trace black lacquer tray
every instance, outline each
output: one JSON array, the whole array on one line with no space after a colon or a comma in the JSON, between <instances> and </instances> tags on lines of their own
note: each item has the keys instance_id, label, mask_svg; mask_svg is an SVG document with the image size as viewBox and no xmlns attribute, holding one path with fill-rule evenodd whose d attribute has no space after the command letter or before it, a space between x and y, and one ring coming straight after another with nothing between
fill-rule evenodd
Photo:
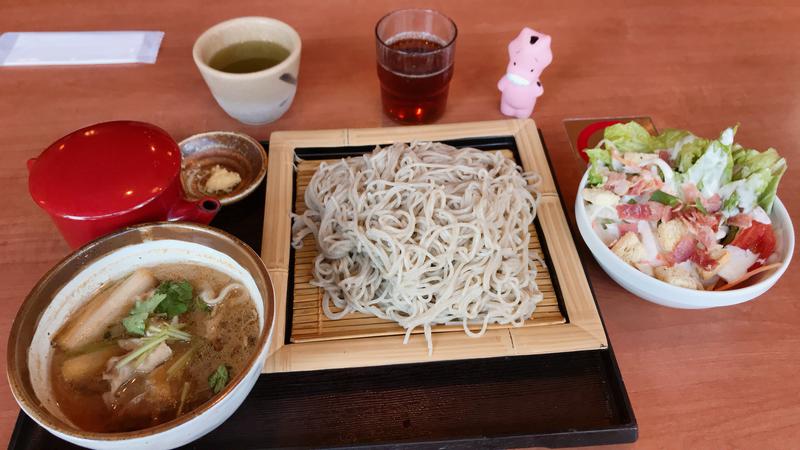
<instances>
[{"instance_id":1,"label":"black lacquer tray","mask_svg":"<svg viewBox=\"0 0 800 450\"><path fill-rule=\"evenodd\" d=\"M610 343L607 349L553 354L356 368L262 374L248 398L234 415L216 430L186 447L194 449L346 447L421 448L501 448L534 446L561 447L633 442L637 439L638 427ZM241 202L224 207L212 224L239 237L257 251L261 248L261 240L266 182L262 184L253 194ZM52 435L21 412L9 444L10 449L36 449L77 448Z\"/></svg>"}]
</instances>

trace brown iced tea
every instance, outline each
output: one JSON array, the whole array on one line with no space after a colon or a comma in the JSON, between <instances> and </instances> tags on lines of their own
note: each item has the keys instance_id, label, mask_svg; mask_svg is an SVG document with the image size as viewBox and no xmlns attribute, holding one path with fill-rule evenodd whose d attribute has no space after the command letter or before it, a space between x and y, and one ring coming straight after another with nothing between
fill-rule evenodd
<instances>
[{"instance_id":1,"label":"brown iced tea","mask_svg":"<svg viewBox=\"0 0 800 450\"><path fill-rule=\"evenodd\" d=\"M392 54L384 64L378 63L378 75L380 80L383 108L388 115L398 121L405 123L425 123L437 120L444 113L448 92L449 83L453 73L453 63L445 60L447 56L441 51L445 46L438 40L419 38L403 38L390 43L388 48L399 51ZM420 60L429 70L414 70L419 64L409 64L409 60Z\"/></svg>"},{"instance_id":2,"label":"brown iced tea","mask_svg":"<svg viewBox=\"0 0 800 450\"><path fill-rule=\"evenodd\" d=\"M454 23L443 14L430 10L401 10L389 14L380 20L376 27L377 49L377 70L380 83L383 108L387 115L398 122L410 124L429 123L439 119L444 112L448 94L449 83L453 74L453 68L455 40L457 31Z\"/></svg>"}]
</instances>

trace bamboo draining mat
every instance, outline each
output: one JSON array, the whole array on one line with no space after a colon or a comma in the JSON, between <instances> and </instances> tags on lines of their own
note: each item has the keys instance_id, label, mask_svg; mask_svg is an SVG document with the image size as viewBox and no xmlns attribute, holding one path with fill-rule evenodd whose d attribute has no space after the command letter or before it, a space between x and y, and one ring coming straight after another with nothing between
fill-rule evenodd
<instances>
[{"instance_id":1,"label":"bamboo draining mat","mask_svg":"<svg viewBox=\"0 0 800 450\"><path fill-rule=\"evenodd\" d=\"M273 133L271 137L262 249L262 256L274 284L277 316L265 372L309 370L546 353L607 348L605 333L561 205L535 123L531 120L505 120L499 121L426 126ZM467 138L493 140L514 140L523 169L538 171L543 178L539 188L541 195L537 216L543 235L536 237L545 241L550 255L550 270L541 273L540 289L555 299L553 286L558 284L565 311L559 311L550 299L543 301L528 326L490 329L480 338L472 338L461 332L437 332L433 337L433 354L429 355L423 334L412 335L407 346L402 343L404 330L398 325L364 317L329 321L319 314L319 292L297 287L310 280L311 262L316 251L313 240L307 240L303 249L295 252L295 266L290 266L291 210L303 211L301 188L307 184L318 161L297 161L297 150L312 148L321 151L328 147L370 146L417 140L441 141ZM292 307L297 322L291 327L297 334L287 337L288 309ZM293 285L289 285L290 271L295 280ZM286 304L293 296L295 301L291 306Z\"/></svg>"},{"instance_id":2,"label":"bamboo draining mat","mask_svg":"<svg viewBox=\"0 0 800 450\"><path fill-rule=\"evenodd\" d=\"M356 312L338 320L330 320L322 310L322 290L310 284L313 277L313 263L318 254L315 239L310 235L304 239L302 248L294 252L291 342L305 342L336 339L361 338L375 336L403 335L406 331L395 322ZM533 316L522 325L531 326L564 323L565 319L559 308L557 296L547 267L537 266L538 270L536 280L538 286L544 297L537 305ZM321 160L299 160L296 165L296 181L295 212L300 215L305 211L304 192L311 178L316 171ZM540 241L535 227L531 225L530 231L532 237L529 248L543 257ZM461 324L448 326L441 325L432 327L433 333L446 332L464 333ZM512 328L512 326L493 324L488 329L497 329ZM513 158L511 151L503 151L504 156ZM424 333L421 327L413 331L414 334ZM332 307L334 313L340 309ZM472 328L480 328L479 324Z\"/></svg>"}]
</instances>

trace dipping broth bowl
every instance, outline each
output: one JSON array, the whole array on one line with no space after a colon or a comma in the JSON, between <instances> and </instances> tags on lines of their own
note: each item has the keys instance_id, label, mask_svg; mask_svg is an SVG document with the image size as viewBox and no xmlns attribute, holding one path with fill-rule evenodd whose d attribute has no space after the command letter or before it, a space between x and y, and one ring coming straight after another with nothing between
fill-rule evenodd
<instances>
[{"instance_id":1,"label":"dipping broth bowl","mask_svg":"<svg viewBox=\"0 0 800 450\"><path fill-rule=\"evenodd\" d=\"M126 449L133 448L166 449L184 445L210 432L232 415L252 389L258 378L266 358L275 322L274 291L269 275L260 258L248 246L229 234L207 226L196 224L161 222L130 227L93 241L62 260L40 280L26 298L13 323L7 347L8 380L13 394L22 409L36 422L58 437L80 446L98 449ZM242 372L232 379L223 390L209 401L169 422L135 431L116 433L102 433L85 431L73 425L60 410L53 394L50 373L53 351L51 339L73 313L88 300L99 287L139 268L171 263L192 263L212 268L240 281L245 287L254 303L259 316L260 333L254 352Z\"/></svg>"}]
</instances>

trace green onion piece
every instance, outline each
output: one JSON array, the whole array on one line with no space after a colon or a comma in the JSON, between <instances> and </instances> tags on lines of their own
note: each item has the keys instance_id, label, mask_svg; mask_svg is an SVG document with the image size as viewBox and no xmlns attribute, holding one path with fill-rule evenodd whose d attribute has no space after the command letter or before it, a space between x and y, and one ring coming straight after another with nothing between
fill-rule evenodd
<instances>
[{"instance_id":1,"label":"green onion piece","mask_svg":"<svg viewBox=\"0 0 800 450\"><path fill-rule=\"evenodd\" d=\"M627 204L635 204L637 203L636 199L632 198L627 201Z\"/></svg>"},{"instance_id":2,"label":"green onion piece","mask_svg":"<svg viewBox=\"0 0 800 450\"><path fill-rule=\"evenodd\" d=\"M138 358L147 354L153 350L159 345L167 340L167 335L160 335L149 338L145 338L148 342L131 352L126 356L117 362L116 367L118 369Z\"/></svg>"},{"instance_id":3,"label":"green onion piece","mask_svg":"<svg viewBox=\"0 0 800 450\"><path fill-rule=\"evenodd\" d=\"M144 344L139 347L135 350L129 353L116 363L116 368L120 368L137 359L137 364L140 364L146 357L151 352L162 343L167 341L168 339L188 341L191 339L191 335L181 331L175 327L170 325L162 329L157 326L151 326L146 330L156 334L143 338Z\"/></svg>"},{"instance_id":4,"label":"green onion piece","mask_svg":"<svg viewBox=\"0 0 800 450\"><path fill-rule=\"evenodd\" d=\"M660 190L657 190L651 195L650 200L656 202L672 207L676 206L680 203L680 199L672 195L666 193Z\"/></svg>"},{"instance_id":5,"label":"green onion piece","mask_svg":"<svg viewBox=\"0 0 800 450\"><path fill-rule=\"evenodd\" d=\"M729 244L733 241L739 230L740 229L736 226L730 225L728 231L726 235L720 243L722 244L720 245L727 245Z\"/></svg>"},{"instance_id":6,"label":"green onion piece","mask_svg":"<svg viewBox=\"0 0 800 450\"><path fill-rule=\"evenodd\" d=\"M702 213L706 215L708 215L708 211L706 209L703 205L701 199L698 197L696 200L695 205L698 210Z\"/></svg>"},{"instance_id":7,"label":"green onion piece","mask_svg":"<svg viewBox=\"0 0 800 450\"><path fill-rule=\"evenodd\" d=\"M181 394L179 407L177 411L177 415L175 416L180 416L182 412L188 392L188 390L190 386L190 382L186 381L187 382L184 382Z\"/></svg>"},{"instance_id":8,"label":"green onion piece","mask_svg":"<svg viewBox=\"0 0 800 450\"><path fill-rule=\"evenodd\" d=\"M195 342L178 360L167 369L167 378L169 379L173 378L182 373L184 369L192 357L197 347Z\"/></svg>"}]
</instances>

